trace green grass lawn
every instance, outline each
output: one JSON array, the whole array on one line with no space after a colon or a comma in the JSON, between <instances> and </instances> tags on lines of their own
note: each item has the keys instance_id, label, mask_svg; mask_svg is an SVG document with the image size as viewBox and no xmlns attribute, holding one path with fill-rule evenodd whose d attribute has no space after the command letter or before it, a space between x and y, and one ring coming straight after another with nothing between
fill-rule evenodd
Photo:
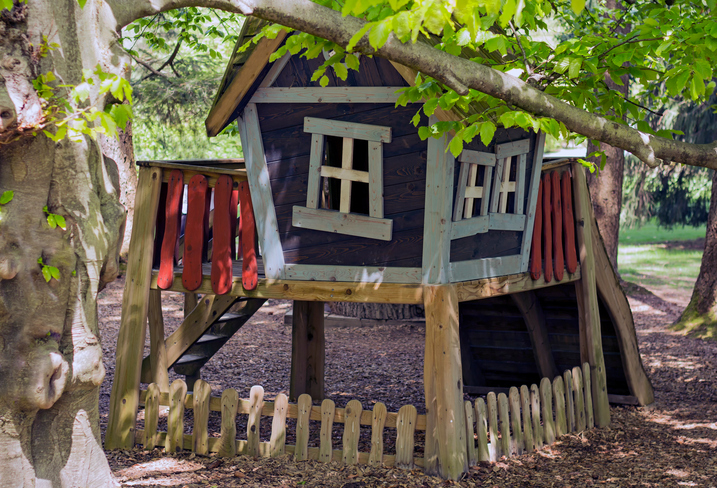
<instances>
[{"instance_id":1,"label":"green grass lawn","mask_svg":"<svg viewBox=\"0 0 717 488\"><path fill-rule=\"evenodd\" d=\"M677 241L692 240L705 237L706 229L704 225L698 227L686 226L676 226L671 229L660 227L653 220L638 228L630 229L621 229L619 236L619 245L654 243L663 243L669 241Z\"/></svg>"},{"instance_id":2,"label":"green grass lawn","mask_svg":"<svg viewBox=\"0 0 717 488\"><path fill-rule=\"evenodd\" d=\"M688 243L680 243L680 241L689 241L705 236L705 227L676 227L670 230L658 227L653 223L649 223L638 229L620 229L618 265L621 276L624 280L647 286L666 286L691 292L699 271L702 254L701 249L692 249Z\"/></svg>"}]
</instances>

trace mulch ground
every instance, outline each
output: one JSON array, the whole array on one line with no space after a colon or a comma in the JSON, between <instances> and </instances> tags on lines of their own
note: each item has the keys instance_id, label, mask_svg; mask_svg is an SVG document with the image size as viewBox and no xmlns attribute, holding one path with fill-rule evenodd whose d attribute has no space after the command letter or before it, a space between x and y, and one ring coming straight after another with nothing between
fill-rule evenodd
<instances>
[{"instance_id":1,"label":"mulch ground","mask_svg":"<svg viewBox=\"0 0 717 488\"><path fill-rule=\"evenodd\" d=\"M689 297L669 302L638 286L629 290L643 362L655 389L656 403L649 407L613 407L610 427L567 436L540 451L493 464L483 463L473 468L460 482L449 482L423 474L420 470L405 470L313 462L295 462L289 457L270 459L200 457L189 453L168 456L160 451L108 451L110 464L122 486L235 487L325 487L329 488L466 486L507 487L644 487L717 487L717 343L678 336L668 330ZM351 399L359 399L366 410L380 400L394 413L403 405L413 404L423 413L423 327L414 323L401 326L339 327L326 330L326 394L341 408ZM217 397L225 388L236 388L242 398L247 398L252 385L263 385L268 400L289 388L291 329L282 323L291 302L271 301L221 349L202 371L203 378L210 383ZM100 322L107 375L100 394L101 426L105 431L113 371L123 283L121 279L100 294ZM173 331L182 320L182 297L178 294L163 294L166 328ZM210 428L218 426L218 414L210 418ZM268 435L271 425L262 423L262 432Z\"/></svg>"}]
</instances>

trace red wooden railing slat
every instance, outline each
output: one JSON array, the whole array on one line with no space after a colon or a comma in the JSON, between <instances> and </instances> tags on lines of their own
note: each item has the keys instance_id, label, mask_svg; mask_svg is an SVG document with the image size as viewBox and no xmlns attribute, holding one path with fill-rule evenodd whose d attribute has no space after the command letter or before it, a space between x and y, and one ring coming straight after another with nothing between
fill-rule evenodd
<instances>
[{"instance_id":1,"label":"red wooden railing slat","mask_svg":"<svg viewBox=\"0 0 717 488\"><path fill-rule=\"evenodd\" d=\"M553 254L554 258L553 262L556 279L559 281L563 279L564 274L563 233L561 192L559 175L557 171L551 172L552 194L553 235Z\"/></svg>"},{"instance_id":2,"label":"red wooden railing slat","mask_svg":"<svg viewBox=\"0 0 717 488\"><path fill-rule=\"evenodd\" d=\"M550 175L546 173L543 176L543 200L542 204L543 214L543 229L544 251L544 263L545 281L546 283L552 281L553 273L553 264L552 260L553 248L552 238L551 197L551 186Z\"/></svg>"},{"instance_id":3,"label":"red wooden railing slat","mask_svg":"<svg viewBox=\"0 0 717 488\"><path fill-rule=\"evenodd\" d=\"M238 216L237 218L239 195L238 186L237 182L232 181L233 188L230 201L230 220L231 242L231 255L233 260L237 258L237 248L236 244L237 230Z\"/></svg>"},{"instance_id":4,"label":"red wooden railing slat","mask_svg":"<svg viewBox=\"0 0 717 488\"><path fill-rule=\"evenodd\" d=\"M232 268L231 245L232 236L231 227L231 206L233 181L229 176L223 175L218 178L214 188L213 246L212 251L211 278L212 288L215 294L222 295L228 293L232 286ZM236 207L233 212L236 213Z\"/></svg>"},{"instance_id":5,"label":"red wooden railing slat","mask_svg":"<svg viewBox=\"0 0 717 488\"><path fill-rule=\"evenodd\" d=\"M254 290L258 283L258 269L256 257L255 244L256 231L255 222L248 183L242 181L239 185L239 189L241 220L241 237L243 262L242 271L242 285L245 290Z\"/></svg>"},{"instance_id":6,"label":"red wooden railing slat","mask_svg":"<svg viewBox=\"0 0 717 488\"><path fill-rule=\"evenodd\" d=\"M157 214L157 219L155 227L154 247L153 256L153 267L158 268L161 261L161 250L163 242L166 222L166 203L168 188L168 183L162 183L160 192L159 203Z\"/></svg>"},{"instance_id":7,"label":"red wooden railing slat","mask_svg":"<svg viewBox=\"0 0 717 488\"><path fill-rule=\"evenodd\" d=\"M575 234L572 197L572 186L571 175L569 171L565 171L562 175L562 179L561 183L562 189L563 215L563 222L565 249L566 266L569 273L574 273L577 269L578 262L576 245L575 240Z\"/></svg>"},{"instance_id":8,"label":"red wooden railing slat","mask_svg":"<svg viewBox=\"0 0 717 488\"><path fill-rule=\"evenodd\" d=\"M174 271L175 251L177 242L179 235L182 212L182 202L184 186L184 180L183 173L179 170L173 170L170 175L168 184L165 211L164 233L160 257L160 267L158 275L157 284L160 289L168 289L172 285L174 278Z\"/></svg>"},{"instance_id":9,"label":"red wooden railing slat","mask_svg":"<svg viewBox=\"0 0 717 488\"><path fill-rule=\"evenodd\" d=\"M542 228L543 212L541 207L543 199L542 198L542 180L539 184L538 195L537 199L538 205L535 215L533 234L532 241L530 267L530 273L533 280L540 279L542 268Z\"/></svg>"},{"instance_id":10,"label":"red wooden railing slat","mask_svg":"<svg viewBox=\"0 0 717 488\"><path fill-rule=\"evenodd\" d=\"M207 205L208 182L206 177L202 175L196 175L191 178L188 188L188 206L185 233L183 264L183 274L182 279L184 288L190 291L196 290L202 282L202 261L205 231L205 223L209 219L205 218Z\"/></svg>"}]
</instances>

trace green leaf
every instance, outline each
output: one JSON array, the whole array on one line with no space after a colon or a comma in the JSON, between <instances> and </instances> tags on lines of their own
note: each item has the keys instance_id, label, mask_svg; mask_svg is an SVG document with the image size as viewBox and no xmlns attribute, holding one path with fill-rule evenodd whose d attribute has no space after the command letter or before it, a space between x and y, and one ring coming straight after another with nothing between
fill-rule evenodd
<instances>
[{"instance_id":1,"label":"green leaf","mask_svg":"<svg viewBox=\"0 0 717 488\"><path fill-rule=\"evenodd\" d=\"M328 86L329 82L328 76L324 75L320 78L319 82L320 86L324 87Z\"/></svg>"},{"instance_id":2,"label":"green leaf","mask_svg":"<svg viewBox=\"0 0 717 488\"><path fill-rule=\"evenodd\" d=\"M0 197L0 205L4 205L10 202L14 197L14 191L10 190L4 192L3 193Z\"/></svg>"},{"instance_id":3,"label":"green leaf","mask_svg":"<svg viewBox=\"0 0 717 488\"><path fill-rule=\"evenodd\" d=\"M42 274L46 282L49 282L52 278L52 276L48 266L43 266L41 272L42 270Z\"/></svg>"},{"instance_id":4,"label":"green leaf","mask_svg":"<svg viewBox=\"0 0 717 488\"><path fill-rule=\"evenodd\" d=\"M488 121L483 123L480 129L480 133L481 141L483 145L488 146L492 140L495 132L496 131L496 127L493 123Z\"/></svg>"},{"instance_id":5,"label":"green leaf","mask_svg":"<svg viewBox=\"0 0 717 488\"><path fill-rule=\"evenodd\" d=\"M576 78L579 74L582 66L582 58L571 57L569 63L569 78L572 79Z\"/></svg>"},{"instance_id":6,"label":"green leaf","mask_svg":"<svg viewBox=\"0 0 717 488\"><path fill-rule=\"evenodd\" d=\"M427 138L432 136L432 131L430 127L425 126L421 126L418 130L418 134L421 139L422 140L426 140Z\"/></svg>"},{"instance_id":7,"label":"green leaf","mask_svg":"<svg viewBox=\"0 0 717 488\"><path fill-rule=\"evenodd\" d=\"M0 0L0 10L7 9L9 12L13 7L13 0Z\"/></svg>"},{"instance_id":8,"label":"green leaf","mask_svg":"<svg viewBox=\"0 0 717 488\"><path fill-rule=\"evenodd\" d=\"M585 8L585 0L571 0L571 8L576 15L579 15Z\"/></svg>"},{"instance_id":9,"label":"green leaf","mask_svg":"<svg viewBox=\"0 0 717 488\"><path fill-rule=\"evenodd\" d=\"M80 8L84 8L85 4L86 4L87 0L77 0L79 5L80 5Z\"/></svg>"},{"instance_id":10,"label":"green leaf","mask_svg":"<svg viewBox=\"0 0 717 488\"><path fill-rule=\"evenodd\" d=\"M449 144L449 148L454 157L456 157L456 158L460 155L463 150L463 141L460 137L456 136L451 139L451 141Z\"/></svg>"},{"instance_id":11,"label":"green leaf","mask_svg":"<svg viewBox=\"0 0 717 488\"><path fill-rule=\"evenodd\" d=\"M54 214L49 214L47 217L47 222L51 229L55 229L57 227L57 223Z\"/></svg>"},{"instance_id":12,"label":"green leaf","mask_svg":"<svg viewBox=\"0 0 717 488\"><path fill-rule=\"evenodd\" d=\"M334 70L337 76L342 80L346 80L348 73L348 71L345 65L341 63L337 63L333 65Z\"/></svg>"},{"instance_id":13,"label":"green leaf","mask_svg":"<svg viewBox=\"0 0 717 488\"><path fill-rule=\"evenodd\" d=\"M503 127L508 128L512 127L515 123L515 112L505 112L499 117L498 121Z\"/></svg>"},{"instance_id":14,"label":"green leaf","mask_svg":"<svg viewBox=\"0 0 717 488\"><path fill-rule=\"evenodd\" d=\"M359 57L353 54L349 53L345 55L345 62L347 67L356 71L358 71L360 66L360 62Z\"/></svg>"},{"instance_id":15,"label":"green leaf","mask_svg":"<svg viewBox=\"0 0 717 488\"><path fill-rule=\"evenodd\" d=\"M404 11L399 13L393 17L393 28L394 32L399 39L405 42L409 37L411 33L410 19L410 15L408 11Z\"/></svg>"},{"instance_id":16,"label":"green leaf","mask_svg":"<svg viewBox=\"0 0 717 488\"><path fill-rule=\"evenodd\" d=\"M361 29L354 34L346 47L346 51L351 52L355 46L363 37L366 33L370 29L372 24L366 23Z\"/></svg>"},{"instance_id":17,"label":"green leaf","mask_svg":"<svg viewBox=\"0 0 717 488\"><path fill-rule=\"evenodd\" d=\"M66 230L66 221L64 217L60 215L54 214L53 213L57 226L64 230Z\"/></svg>"},{"instance_id":18,"label":"green leaf","mask_svg":"<svg viewBox=\"0 0 717 488\"><path fill-rule=\"evenodd\" d=\"M501 14L499 18L500 23L503 27L507 26L510 20L512 19L516 12L516 5L515 0L507 0L503 6Z\"/></svg>"},{"instance_id":19,"label":"green leaf","mask_svg":"<svg viewBox=\"0 0 717 488\"><path fill-rule=\"evenodd\" d=\"M439 98L431 98L424 104L423 109L425 114L430 117L435 111L437 107L439 102Z\"/></svg>"},{"instance_id":20,"label":"green leaf","mask_svg":"<svg viewBox=\"0 0 717 488\"><path fill-rule=\"evenodd\" d=\"M49 267L49 271L52 278L54 278L59 281L60 279L60 273L58 268L53 266L47 266L48 269Z\"/></svg>"},{"instance_id":21,"label":"green leaf","mask_svg":"<svg viewBox=\"0 0 717 488\"><path fill-rule=\"evenodd\" d=\"M369 35L369 43L374 49L378 49L382 47L386 42L391 31L389 24L389 22L381 21L382 22L373 23Z\"/></svg>"}]
</instances>

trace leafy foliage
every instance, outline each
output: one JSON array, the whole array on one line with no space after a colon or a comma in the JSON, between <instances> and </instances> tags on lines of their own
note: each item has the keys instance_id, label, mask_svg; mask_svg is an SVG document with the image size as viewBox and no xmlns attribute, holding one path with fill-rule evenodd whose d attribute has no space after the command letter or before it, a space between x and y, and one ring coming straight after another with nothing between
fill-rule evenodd
<instances>
[{"instance_id":1,"label":"leafy foliage","mask_svg":"<svg viewBox=\"0 0 717 488\"><path fill-rule=\"evenodd\" d=\"M344 14L363 18L368 23L354 35L346 50L330 42L305 34L294 35L274 57L280 56L286 51L312 58L323 52L333 53L313 76L323 84L328 83L324 72L331 67L339 78L345 78L347 69L356 69L352 49L367 50L358 42L365 38L372 49L379 49L393 36L401 42L426 42L438 49L511 74L545 92L588 112L601 115L618 123L632 125L644 133L671 138L676 133L669 129L655 130L646 120L652 107L668 99L701 100L714 90L713 69L717 60L717 0L660 0L653 2L624 2L622 10L611 10L599 1L587 3L583 0L456 0L448 2L437 0L314 0ZM455 155L462 150L462 143L479 136L484 142L490 140L496 124L542 130L553 136L582 142L583 137L569 132L563 124L547 117L540 117L473 90L461 93L419 74L414 87L405 90L399 103L424 99L423 111L428 116L439 108L460 113L463 117L457 122L441 122L421 135L437 137L447 131L454 131L456 138L450 149ZM622 86L621 76L628 76L632 90L627 97L607 86L607 78ZM543 34L551 26L562 26L569 34L556 41ZM620 26L631 25L630 34L618 36Z\"/></svg>"},{"instance_id":2,"label":"leafy foliage","mask_svg":"<svg viewBox=\"0 0 717 488\"><path fill-rule=\"evenodd\" d=\"M43 103L44 115L43 133L56 142L66 137L74 142L81 141L84 135L94 138L100 133L111 137L116 136L118 128L124 128L131 117L132 89L128 81L118 75L104 72L99 64L94 70L83 70L82 82L76 86L54 83L58 80L51 71L33 80L33 85ZM110 94L117 102L109 104L102 110L90 103L94 93L96 100L98 96ZM126 99L129 105L123 103ZM48 129L54 128L54 133Z\"/></svg>"},{"instance_id":3,"label":"leafy foliage","mask_svg":"<svg viewBox=\"0 0 717 488\"><path fill-rule=\"evenodd\" d=\"M207 138L203 122L210 107L243 21L242 17L202 8L185 8L171 11L138 21L125 28L123 42L137 63L131 81L135 94L133 133L137 159L179 159L236 157L240 152L235 138L227 136L236 132L235 126L228 128L225 134L212 139Z\"/></svg>"}]
</instances>

